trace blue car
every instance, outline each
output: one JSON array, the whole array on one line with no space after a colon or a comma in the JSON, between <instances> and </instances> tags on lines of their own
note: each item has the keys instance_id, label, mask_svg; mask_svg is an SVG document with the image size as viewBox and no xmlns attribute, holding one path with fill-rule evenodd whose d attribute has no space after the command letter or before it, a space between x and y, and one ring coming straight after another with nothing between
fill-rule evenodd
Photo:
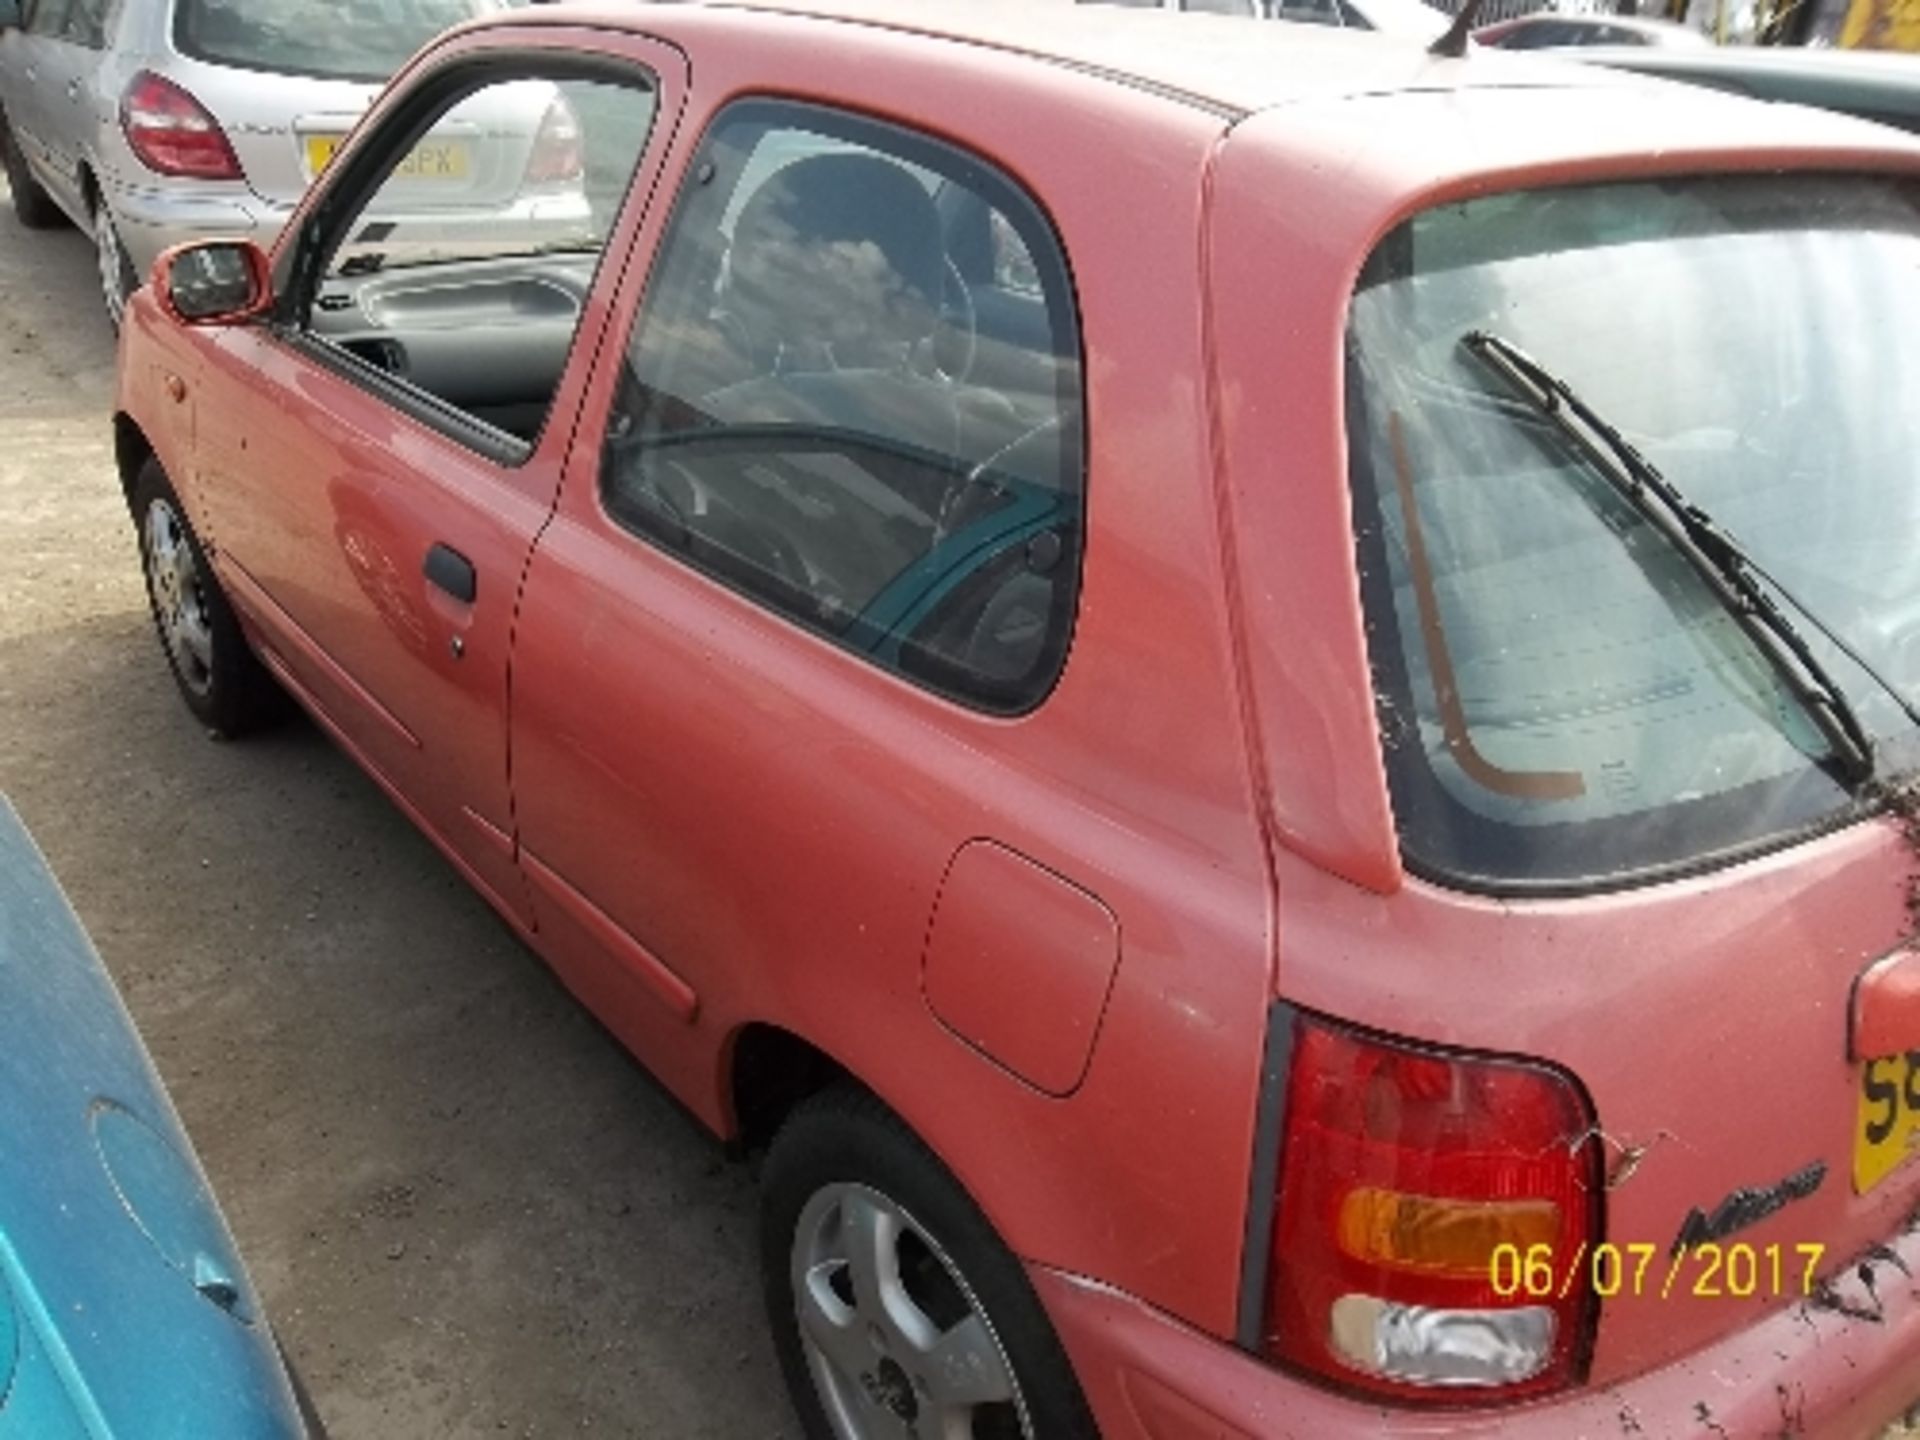
<instances>
[{"instance_id":1,"label":"blue car","mask_svg":"<svg viewBox=\"0 0 1920 1440\"><path fill-rule=\"evenodd\" d=\"M0 1440L279 1440L321 1433L287 1371L208 1183L120 996L53 876L9 803L0 797Z\"/></svg>"}]
</instances>

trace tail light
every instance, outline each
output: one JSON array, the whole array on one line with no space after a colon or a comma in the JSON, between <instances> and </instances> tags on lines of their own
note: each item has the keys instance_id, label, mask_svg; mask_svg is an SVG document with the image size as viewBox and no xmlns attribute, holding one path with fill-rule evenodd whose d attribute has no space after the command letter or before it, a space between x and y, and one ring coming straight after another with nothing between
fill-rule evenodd
<instances>
[{"instance_id":1,"label":"tail light","mask_svg":"<svg viewBox=\"0 0 1920 1440\"><path fill-rule=\"evenodd\" d=\"M141 71L130 82L121 102L121 126L131 150L146 167L160 174L218 180L243 179L243 171L227 137L215 118L183 87L151 72Z\"/></svg>"},{"instance_id":2,"label":"tail light","mask_svg":"<svg viewBox=\"0 0 1920 1440\"><path fill-rule=\"evenodd\" d=\"M1593 1116L1572 1081L1545 1066L1400 1045L1296 1015L1262 1339L1269 1357L1343 1387L1406 1402L1474 1403L1536 1395L1579 1380L1595 1323L1590 1258L1601 1221L1597 1148L1584 1142Z\"/></svg>"},{"instance_id":3,"label":"tail light","mask_svg":"<svg viewBox=\"0 0 1920 1440\"><path fill-rule=\"evenodd\" d=\"M546 111L536 135L527 165L526 178L529 183L552 183L580 179L584 169L582 132L575 114L562 98L556 97Z\"/></svg>"}]
</instances>

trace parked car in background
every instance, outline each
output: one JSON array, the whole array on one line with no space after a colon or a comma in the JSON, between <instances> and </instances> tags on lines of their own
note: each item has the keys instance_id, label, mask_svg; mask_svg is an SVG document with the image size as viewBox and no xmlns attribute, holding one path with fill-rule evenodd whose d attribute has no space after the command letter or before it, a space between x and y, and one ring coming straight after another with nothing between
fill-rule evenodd
<instances>
[{"instance_id":1,"label":"parked car in background","mask_svg":"<svg viewBox=\"0 0 1920 1440\"><path fill-rule=\"evenodd\" d=\"M183 1129L111 979L12 807L0 796L0 1168L0 1440L320 1440L279 1356L265 1315Z\"/></svg>"},{"instance_id":2,"label":"parked car in background","mask_svg":"<svg viewBox=\"0 0 1920 1440\"><path fill-rule=\"evenodd\" d=\"M1735 47L1694 50L1596 48L1572 58L1759 99L1819 107L1920 133L1920 55L1824 49Z\"/></svg>"},{"instance_id":3,"label":"parked car in background","mask_svg":"<svg viewBox=\"0 0 1920 1440\"><path fill-rule=\"evenodd\" d=\"M1712 49L1711 43L1698 31L1670 21L1624 16L1543 12L1487 24L1473 31L1473 40L1485 46L1507 49L1538 49L1599 46L1691 51Z\"/></svg>"},{"instance_id":4,"label":"parked car in background","mask_svg":"<svg viewBox=\"0 0 1920 1440\"><path fill-rule=\"evenodd\" d=\"M1219 1440L1219 1436L1868 1434L1919 1396L1920 956L1912 947L1920 573L1913 563L1920 394L1920 145L1892 131L1519 57L1444 58L1391 37L1024 1L626 4L519 9L435 43L382 99L268 253L242 240L173 251L129 308L113 429L164 658L196 722L236 735L285 687L705 1126L761 1151L763 1281L777 1347L809 1440ZM624 169L627 199L592 249L355 263L400 153L453 104L541 82L581 117L587 170ZM647 1285L639 1254L608 1257L603 1283Z\"/></svg>"},{"instance_id":5,"label":"parked car in background","mask_svg":"<svg viewBox=\"0 0 1920 1440\"><path fill-rule=\"evenodd\" d=\"M1448 17L1420 0L1076 0L1080 3L1291 21L1366 31L1371 30L1431 40L1446 32Z\"/></svg>"},{"instance_id":6,"label":"parked car in background","mask_svg":"<svg viewBox=\"0 0 1920 1440\"><path fill-rule=\"evenodd\" d=\"M499 9L498 0L382 0L376 4L317 4L312 0L0 0L0 145L17 215L29 227L57 223L63 216L91 232L96 243L103 300L113 320L160 250L197 236L246 235L266 245L382 85L426 41L447 27ZM558 243L580 226L588 211L574 157L573 120L541 86L494 95L488 108L453 112L411 152L412 180L390 219L407 240L428 244L449 210L513 231L537 227Z\"/></svg>"}]
</instances>

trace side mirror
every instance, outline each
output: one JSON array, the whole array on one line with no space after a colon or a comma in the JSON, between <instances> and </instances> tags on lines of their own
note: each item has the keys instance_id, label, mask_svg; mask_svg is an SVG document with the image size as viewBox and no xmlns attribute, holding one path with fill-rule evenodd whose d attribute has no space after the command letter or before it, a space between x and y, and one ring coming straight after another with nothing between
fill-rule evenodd
<instances>
[{"instance_id":1,"label":"side mirror","mask_svg":"<svg viewBox=\"0 0 1920 1440\"><path fill-rule=\"evenodd\" d=\"M186 243L163 252L156 262L150 284L164 311L177 322L189 325L232 325L248 321L270 308L273 296L269 263L265 252L249 240L216 240Z\"/></svg>"},{"instance_id":2,"label":"side mirror","mask_svg":"<svg viewBox=\"0 0 1920 1440\"><path fill-rule=\"evenodd\" d=\"M0 33L10 30L21 28L22 22L21 0L0 0Z\"/></svg>"}]
</instances>

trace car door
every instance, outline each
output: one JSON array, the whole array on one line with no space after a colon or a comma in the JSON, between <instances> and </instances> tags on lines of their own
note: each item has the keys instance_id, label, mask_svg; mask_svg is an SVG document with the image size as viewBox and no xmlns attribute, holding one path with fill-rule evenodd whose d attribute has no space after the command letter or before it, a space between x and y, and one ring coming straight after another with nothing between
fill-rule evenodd
<instances>
[{"instance_id":1,"label":"car door","mask_svg":"<svg viewBox=\"0 0 1920 1440\"><path fill-rule=\"evenodd\" d=\"M70 211L77 213L86 208L81 170L98 118L94 109L94 76L104 51L107 0L69 0L60 31L47 33L41 54L37 91L40 97L46 182Z\"/></svg>"},{"instance_id":2,"label":"car door","mask_svg":"<svg viewBox=\"0 0 1920 1440\"><path fill-rule=\"evenodd\" d=\"M13 142L35 172L44 177L50 166L47 132L52 113L46 93L51 55L59 36L64 34L71 0L25 0L20 29L0 35L0 98L5 104L8 128Z\"/></svg>"},{"instance_id":3,"label":"car door","mask_svg":"<svg viewBox=\"0 0 1920 1440\"><path fill-rule=\"evenodd\" d=\"M598 335L588 300L607 240L633 222L649 167L681 84L669 53L635 40L616 61L580 53L588 35L555 29L523 49L466 38L344 152L292 246L292 273L273 323L226 331L208 347L199 400L194 496L229 591L251 624L268 663L507 913L524 920L508 791L505 710L511 628L525 557L552 504L583 363ZM442 117L473 105L524 131L531 144L512 194L476 205L451 192L445 204L420 196L428 170L462 170L473 158L446 155Z\"/></svg>"}]
</instances>

